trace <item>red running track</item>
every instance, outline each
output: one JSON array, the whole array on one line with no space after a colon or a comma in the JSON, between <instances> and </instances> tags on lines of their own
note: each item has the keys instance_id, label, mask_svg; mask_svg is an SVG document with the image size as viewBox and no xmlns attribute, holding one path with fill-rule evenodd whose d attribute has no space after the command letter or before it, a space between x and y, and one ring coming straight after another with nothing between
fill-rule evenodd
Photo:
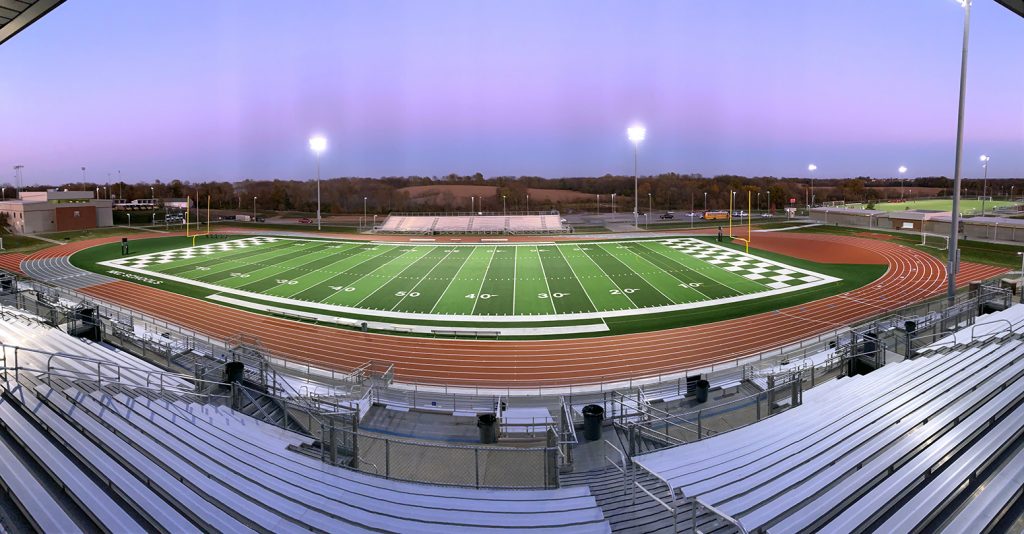
<instances>
[{"instance_id":1,"label":"red running track","mask_svg":"<svg viewBox=\"0 0 1024 534\"><path fill-rule=\"evenodd\" d=\"M790 344L942 293L945 288L945 267L940 261L925 253L885 241L827 235L778 233L759 233L757 246L821 262L823 251L845 251L840 260L887 264L887 272L873 283L853 291L806 304L723 322L642 333L565 340L493 341L431 339L358 332L295 322L243 311L123 281L92 286L82 291L106 301L133 308L211 337L225 339L241 333L255 336L277 356L345 372L372 359L394 363L398 381L486 387L534 387L605 382L673 373L727 361ZM989 278L1006 271L998 267L964 263L957 284ZM69 244L35 253L29 259L66 254L116 238Z\"/></svg>"}]
</instances>

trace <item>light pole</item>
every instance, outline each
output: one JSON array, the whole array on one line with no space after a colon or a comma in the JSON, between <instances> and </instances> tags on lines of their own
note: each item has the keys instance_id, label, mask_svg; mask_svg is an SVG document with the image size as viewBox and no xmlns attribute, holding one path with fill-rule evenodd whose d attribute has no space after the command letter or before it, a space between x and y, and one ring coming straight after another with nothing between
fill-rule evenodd
<instances>
[{"instance_id":1,"label":"light pole","mask_svg":"<svg viewBox=\"0 0 1024 534\"><path fill-rule=\"evenodd\" d=\"M597 208L597 212L599 215L600 211L600 194L596 194Z\"/></svg>"},{"instance_id":2,"label":"light pole","mask_svg":"<svg viewBox=\"0 0 1024 534\"><path fill-rule=\"evenodd\" d=\"M767 192L767 201L768 213L771 214L773 213L773 209L770 198L770 188Z\"/></svg>"},{"instance_id":3,"label":"light pole","mask_svg":"<svg viewBox=\"0 0 1024 534\"><path fill-rule=\"evenodd\" d=\"M898 169L900 175L901 195L901 200L905 200L904 193L904 176L908 169L906 166L901 165Z\"/></svg>"},{"instance_id":4,"label":"light pole","mask_svg":"<svg viewBox=\"0 0 1024 534\"><path fill-rule=\"evenodd\" d=\"M526 209L528 215L529 213L529 194L526 194Z\"/></svg>"},{"instance_id":5,"label":"light pole","mask_svg":"<svg viewBox=\"0 0 1024 534\"><path fill-rule=\"evenodd\" d=\"M982 214L984 217L985 209L985 203L987 195L987 177L988 163L991 158L986 155L981 155L980 160L982 163L984 171L983 187L982 204Z\"/></svg>"},{"instance_id":6,"label":"light pole","mask_svg":"<svg viewBox=\"0 0 1024 534\"><path fill-rule=\"evenodd\" d=\"M257 196L253 196L253 218L252 222L256 222L256 206Z\"/></svg>"},{"instance_id":7,"label":"light pole","mask_svg":"<svg viewBox=\"0 0 1024 534\"><path fill-rule=\"evenodd\" d=\"M616 193L612 193L611 195L612 207L612 214L616 213L616 201L615 196L616 198Z\"/></svg>"},{"instance_id":8,"label":"light pole","mask_svg":"<svg viewBox=\"0 0 1024 534\"><path fill-rule=\"evenodd\" d=\"M155 196L155 187L153 186L150 187L151 191L151 198L153 199L157 198Z\"/></svg>"},{"instance_id":9,"label":"light pole","mask_svg":"<svg viewBox=\"0 0 1024 534\"><path fill-rule=\"evenodd\" d=\"M506 195L502 195L503 203L503 216L505 216L507 215L506 208Z\"/></svg>"},{"instance_id":10,"label":"light pole","mask_svg":"<svg viewBox=\"0 0 1024 534\"><path fill-rule=\"evenodd\" d=\"M706 213L708 208L707 203L707 199L708 193L706 192L703 193L704 197L704 210Z\"/></svg>"},{"instance_id":11,"label":"light pole","mask_svg":"<svg viewBox=\"0 0 1024 534\"><path fill-rule=\"evenodd\" d=\"M953 189L954 193L952 205L947 273L947 298L950 305L954 304L956 286L955 277L959 267L958 241L960 216L959 211L961 180L961 169L966 83L971 0L961 0L961 5L964 11L964 22L962 50L958 110L957 136L955 154L955 165Z\"/></svg>"},{"instance_id":12,"label":"light pole","mask_svg":"<svg viewBox=\"0 0 1024 534\"><path fill-rule=\"evenodd\" d=\"M634 145L634 219L634 226L638 225L638 173L637 164L638 144L644 140L647 132L643 126L635 125L627 129L627 134L628 138Z\"/></svg>"},{"instance_id":13,"label":"light pole","mask_svg":"<svg viewBox=\"0 0 1024 534\"><path fill-rule=\"evenodd\" d=\"M473 196L471 196L471 213L475 213L475 195Z\"/></svg>"},{"instance_id":14,"label":"light pole","mask_svg":"<svg viewBox=\"0 0 1024 534\"><path fill-rule=\"evenodd\" d=\"M652 211L652 193L650 193L648 194L649 200L649 208L648 213L651 213Z\"/></svg>"},{"instance_id":15,"label":"light pole","mask_svg":"<svg viewBox=\"0 0 1024 534\"><path fill-rule=\"evenodd\" d=\"M810 177L810 203L808 209L815 204L814 188L813 181L813 172L817 170L817 166L813 163L808 165L808 169Z\"/></svg>"},{"instance_id":16,"label":"light pole","mask_svg":"<svg viewBox=\"0 0 1024 534\"><path fill-rule=\"evenodd\" d=\"M367 198L365 195L363 199L364 203L364 210L362 226L366 227L365 226L365 223L367 219Z\"/></svg>"},{"instance_id":17,"label":"light pole","mask_svg":"<svg viewBox=\"0 0 1024 534\"><path fill-rule=\"evenodd\" d=\"M86 168L87 167L83 166L81 168L82 174L82 176L83 184L86 180Z\"/></svg>"},{"instance_id":18,"label":"light pole","mask_svg":"<svg viewBox=\"0 0 1024 534\"><path fill-rule=\"evenodd\" d=\"M319 232L321 229L321 208L320 185L320 156L327 146L327 141L325 137L317 135L309 139L309 145L316 155L316 174L317 196L317 208L316 212L317 218L317 228Z\"/></svg>"}]
</instances>

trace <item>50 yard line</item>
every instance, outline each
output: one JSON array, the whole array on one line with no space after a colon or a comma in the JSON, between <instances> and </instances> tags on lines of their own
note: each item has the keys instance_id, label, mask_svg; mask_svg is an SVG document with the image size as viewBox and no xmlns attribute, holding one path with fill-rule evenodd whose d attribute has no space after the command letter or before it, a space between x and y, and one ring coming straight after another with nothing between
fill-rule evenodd
<instances>
[{"instance_id":1,"label":"50 yard line","mask_svg":"<svg viewBox=\"0 0 1024 534\"><path fill-rule=\"evenodd\" d=\"M443 300L445 295L448 291L455 280L457 279L463 268L468 262L468 261L473 254L473 250L471 250L462 263L456 272L451 278L445 288L442 292L438 297L431 309L429 314L433 314L436 309L437 305Z\"/></svg>"},{"instance_id":2,"label":"50 yard line","mask_svg":"<svg viewBox=\"0 0 1024 534\"><path fill-rule=\"evenodd\" d=\"M489 260L483 276L479 287L477 293L476 291L473 307L470 314L475 316L475 310L480 299L480 293L485 282L491 266L495 254L497 250L497 246L492 247L492 254Z\"/></svg>"},{"instance_id":3,"label":"50 yard line","mask_svg":"<svg viewBox=\"0 0 1024 534\"><path fill-rule=\"evenodd\" d=\"M417 287L440 265L457 249L452 247L449 250L444 257L433 266L414 284L412 288L406 291L406 295L401 298L391 309L393 311L400 306L403 301L408 297L409 293L414 292Z\"/></svg>"}]
</instances>

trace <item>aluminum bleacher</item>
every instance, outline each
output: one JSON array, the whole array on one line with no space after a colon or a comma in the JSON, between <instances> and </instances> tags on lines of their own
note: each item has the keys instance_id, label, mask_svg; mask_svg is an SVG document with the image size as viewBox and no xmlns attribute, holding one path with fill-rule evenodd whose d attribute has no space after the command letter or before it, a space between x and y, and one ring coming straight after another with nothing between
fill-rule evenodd
<instances>
[{"instance_id":1,"label":"aluminum bleacher","mask_svg":"<svg viewBox=\"0 0 1024 534\"><path fill-rule=\"evenodd\" d=\"M484 235L499 234L554 234L571 232L571 229L562 223L561 216L548 214L519 215L445 214L432 215L422 214L391 214L377 230L381 233L432 234L479 234Z\"/></svg>"},{"instance_id":2,"label":"aluminum bleacher","mask_svg":"<svg viewBox=\"0 0 1024 534\"><path fill-rule=\"evenodd\" d=\"M1024 457L1024 306L1020 305L979 319L978 323L922 351L926 356L885 366L865 376L841 379L806 393L800 406L746 427L702 440L634 457L635 464L663 481L676 498L719 517L719 527L750 532L853 531L903 532L918 531L982 532L993 527L1006 509L1020 498L1023 469L1017 459Z\"/></svg>"},{"instance_id":3,"label":"aluminum bleacher","mask_svg":"<svg viewBox=\"0 0 1024 534\"><path fill-rule=\"evenodd\" d=\"M442 486L399 481L331 465L300 451L314 441L308 436L275 427L224 406L194 402L202 395L180 393L185 388L154 388L146 372L151 366L102 345L83 342L31 319L7 317L0 321L0 338L33 347L17 349L19 372L14 373L14 347L5 345L4 375L0 388L0 486L18 510L0 510L0 524L16 513L20 525L43 532L306 532L460 532L465 531L610 532L602 511L586 487L545 490L511 490ZM88 366L99 360L117 362L121 380L103 368L99 376ZM87 360L40 351L84 352ZM25 370L42 366L39 372Z\"/></svg>"}]
</instances>

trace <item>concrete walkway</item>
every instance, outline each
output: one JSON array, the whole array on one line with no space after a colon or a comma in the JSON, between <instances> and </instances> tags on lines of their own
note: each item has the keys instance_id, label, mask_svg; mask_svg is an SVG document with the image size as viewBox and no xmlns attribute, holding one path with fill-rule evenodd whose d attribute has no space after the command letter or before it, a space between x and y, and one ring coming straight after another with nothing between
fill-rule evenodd
<instances>
[{"instance_id":1,"label":"concrete walkway","mask_svg":"<svg viewBox=\"0 0 1024 534\"><path fill-rule=\"evenodd\" d=\"M36 235L30 234L21 234L27 237L35 239L54 244L61 245L65 243L62 241L56 240Z\"/></svg>"}]
</instances>

